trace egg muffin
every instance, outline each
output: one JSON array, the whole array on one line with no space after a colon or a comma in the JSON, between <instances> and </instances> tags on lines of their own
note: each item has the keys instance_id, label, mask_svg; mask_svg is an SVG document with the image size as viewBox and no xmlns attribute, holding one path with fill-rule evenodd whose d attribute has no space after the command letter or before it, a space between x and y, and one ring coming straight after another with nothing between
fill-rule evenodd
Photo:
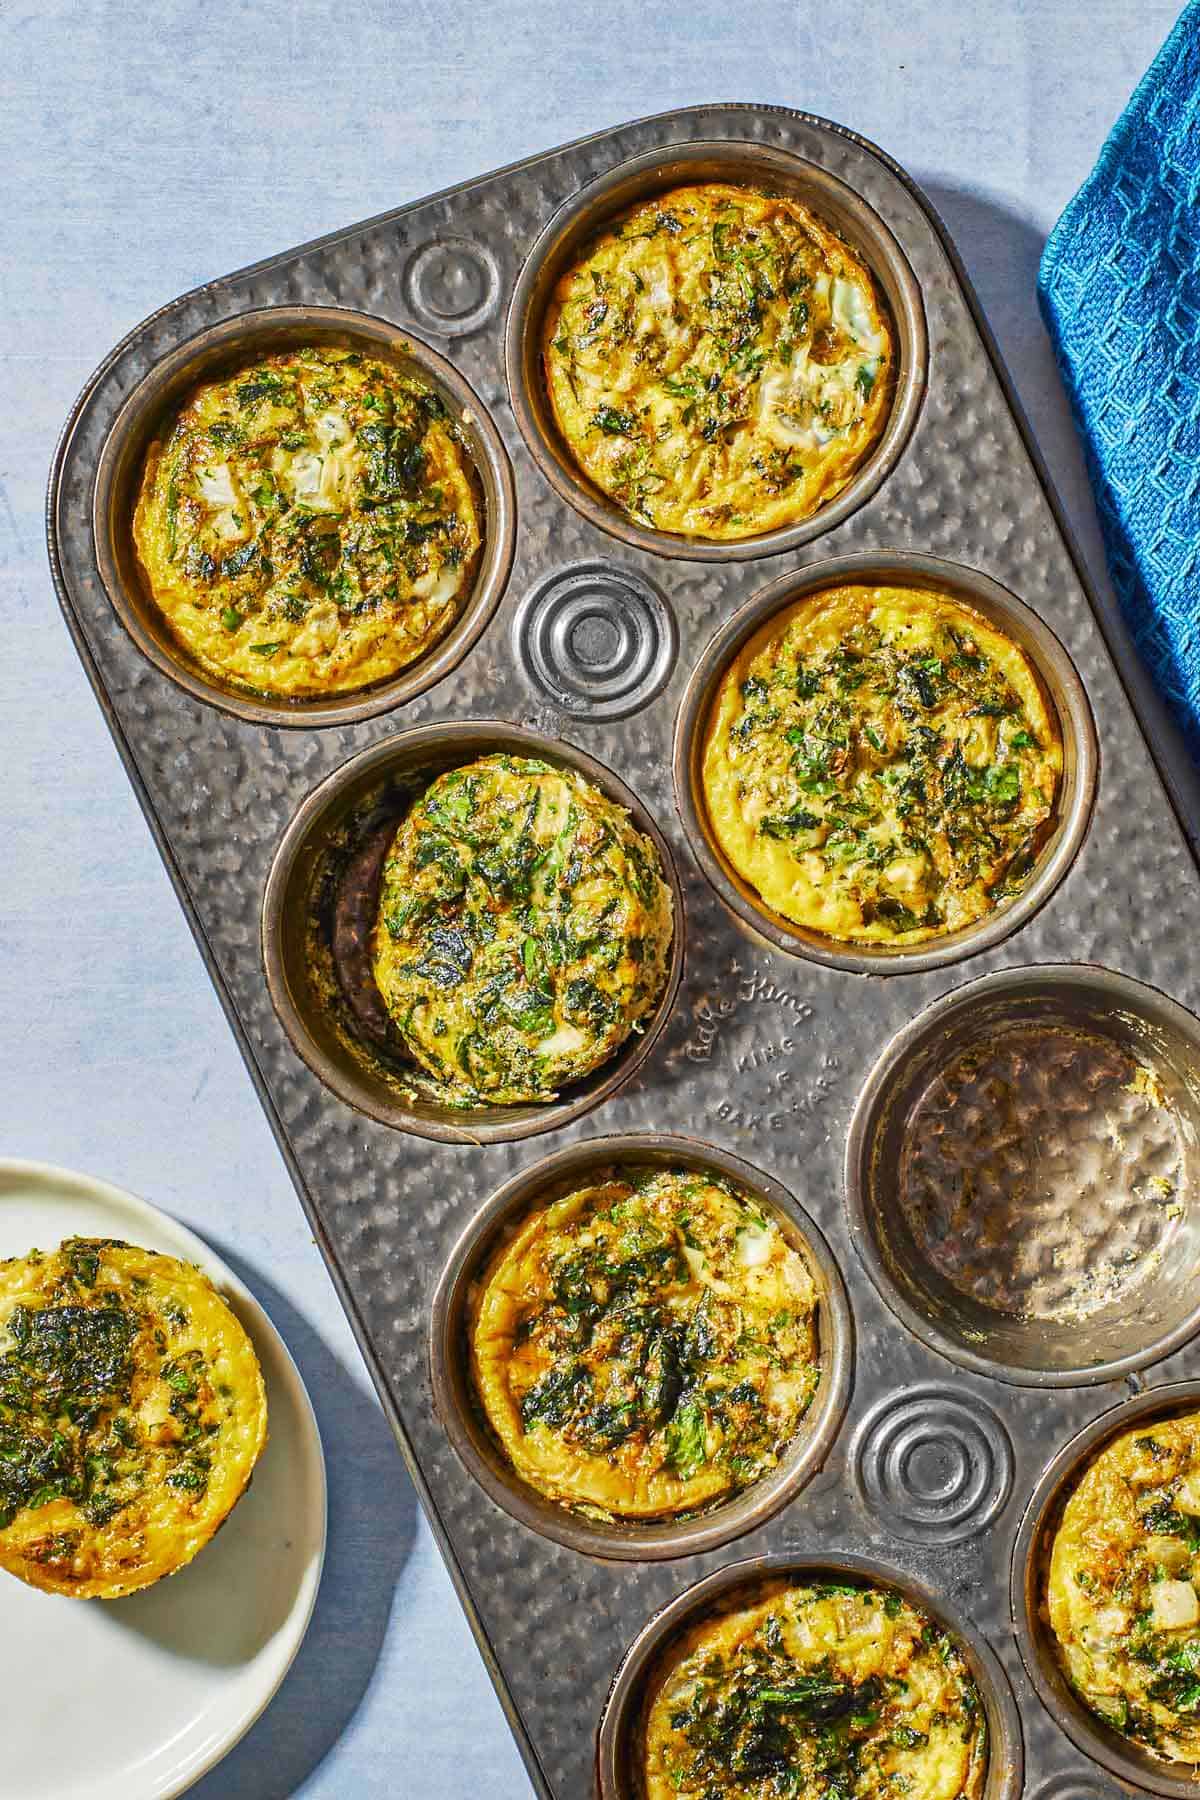
<instances>
[{"instance_id":1,"label":"egg muffin","mask_svg":"<svg viewBox=\"0 0 1200 1800\"><path fill-rule=\"evenodd\" d=\"M198 388L147 454L132 526L148 590L181 644L209 674L248 690L293 699L335 694L378 683L414 661L446 635L470 590L480 551L483 521L477 478L464 443L440 396L423 380L385 361L324 345L278 353Z\"/></svg>"},{"instance_id":2,"label":"egg muffin","mask_svg":"<svg viewBox=\"0 0 1200 1800\"><path fill-rule=\"evenodd\" d=\"M855 252L797 200L749 187L712 183L683 187L639 204L615 219L558 280L546 313L542 350L549 397L560 434L583 473L635 521L659 530L709 540L738 540L801 522L838 494L877 441L886 423L892 389L893 333L872 276Z\"/></svg>"},{"instance_id":3,"label":"egg muffin","mask_svg":"<svg viewBox=\"0 0 1200 1800\"><path fill-rule=\"evenodd\" d=\"M645 1708L640 1775L643 1800L773 1800L785 1794L797 1800L908 1795L924 1800L979 1800L987 1774L987 1733L982 1701L958 1643L896 1591L815 1579L804 1584L770 1583L753 1599L695 1625L676 1640L652 1675Z\"/></svg>"},{"instance_id":4,"label":"egg muffin","mask_svg":"<svg viewBox=\"0 0 1200 1800\"><path fill-rule=\"evenodd\" d=\"M720 680L705 728L701 782L711 830L734 870L782 918L839 941L909 945L949 933L983 917L1023 887L1053 826L1062 770L1062 739L1037 674L1023 650L972 608L943 593L896 587L845 586L821 592L787 608L750 638Z\"/></svg>"},{"instance_id":5,"label":"egg muffin","mask_svg":"<svg viewBox=\"0 0 1200 1800\"><path fill-rule=\"evenodd\" d=\"M473 1296L469 1322L473 1379L481 1405L514 1470L530 1485L557 1502L629 1520L675 1515L711 1505L755 1482L775 1465L796 1434L818 1383L817 1290L812 1271L771 1216L718 1176L683 1170L627 1170L534 1210L492 1259Z\"/></svg>"},{"instance_id":6,"label":"egg muffin","mask_svg":"<svg viewBox=\"0 0 1200 1800\"><path fill-rule=\"evenodd\" d=\"M1046 1596L1049 1620L1066 1676L1083 1701L1102 1720L1159 1758L1200 1764L1200 1412L1137 1427L1116 1438L1092 1460L1066 1504L1053 1540Z\"/></svg>"},{"instance_id":7,"label":"egg muffin","mask_svg":"<svg viewBox=\"0 0 1200 1800\"><path fill-rule=\"evenodd\" d=\"M654 844L636 829L628 813L576 773L533 759L494 754L438 776L401 822L383 866L373 952L375 982L409 1055L461 1105L510 1104L555 1099L559 1085L580 1079L611 1057L653 1008L666 981L674 926L671 895Z\"/></svg>"},{"instance_id":8,"label":"egg muffin","mask_svg":"<svg viewBox=\"0 0 1200 1800\"><path fill-rule=\"evenodd\" d=\"M263 1378L253 1347L239 1321L201 1270L173 1258L113 1240L72 1238L58 1248L0 1262L0 1566L34 1587L74 1597L112 1599L141 1589L185 1566L217 1531L245 1490L267 1436L267 1409Z\"/></svg>"}]
</instances>

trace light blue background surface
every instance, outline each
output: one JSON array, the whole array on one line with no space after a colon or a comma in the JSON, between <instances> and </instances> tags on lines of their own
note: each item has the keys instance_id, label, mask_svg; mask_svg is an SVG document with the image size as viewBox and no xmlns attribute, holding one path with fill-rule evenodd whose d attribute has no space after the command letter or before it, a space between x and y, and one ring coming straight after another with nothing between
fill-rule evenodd
<instances>
[{"instance_id":1,"label":"light blue background surface","mask_svg":"<svg viewBox=\"0 0 1200 1800\"><path fill-rule=\"evenodd\" d=\"M310 1638L274 1706L222 1768L193 1791L204 1800L528 1799L528 1784L252 1090L58 613L45 561L42 514L45 472L61 422L93 366L137 321L185 288L302 240L622 119L706 99L757 99L823 112L879 141L929 187L959 244L1105 597L1101 556L1080 460L1034 302L1034 274L1042 240L1174 18L1174 0L869 0L757 5L610 0L606 6L383 0L153 0L153 4L9 0L0 13L0 65L5 69L0 194L4 241L0 437L3 703L0 1151L73 1164L128 1186L185 1220L233 1261L282 1327L312 1392L331 1462L331 1540L323 1592Z\"/></svg>"}]
</instances>

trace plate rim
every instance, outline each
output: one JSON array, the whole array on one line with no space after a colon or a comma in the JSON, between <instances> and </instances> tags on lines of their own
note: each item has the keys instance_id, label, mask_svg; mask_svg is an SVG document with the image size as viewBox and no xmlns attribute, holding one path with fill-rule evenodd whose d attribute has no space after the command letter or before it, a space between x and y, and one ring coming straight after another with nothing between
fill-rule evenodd
<instances>
[{"instance_id":1,"label":"plate rim","mask_svg":"<svg viewBox=\"0 0 1200 1800\"><path fill-rule=\"evenodd\" d=\"M129 1800L176 1800L221 1764L262 1717L282 1687L307 1636L323 1581L328 1542L328 1481L324 1442L310 1394L285 1338L253 1291L203 1238L175 1216L135 1193L102 1177L40 1159L0 1156L0 1207L4 1206L10 1185L19 1179L70 1196L69 1189L101 1205L117 1205L141 1215L153 1231L162 1220L168 1233L195 1255L190 1257L217 1285L224 1284L272 1336L285 1379L290 1381L302 1423L308 1429L318 1487L319 1530L315 1565L310 1576L308 1597L283 1660L269 1685L229 1733L222 1733L217 1743L200 1749L199 1760L178 1779L146 1789L128 1788Z\"/></svg>"}]
</instances>

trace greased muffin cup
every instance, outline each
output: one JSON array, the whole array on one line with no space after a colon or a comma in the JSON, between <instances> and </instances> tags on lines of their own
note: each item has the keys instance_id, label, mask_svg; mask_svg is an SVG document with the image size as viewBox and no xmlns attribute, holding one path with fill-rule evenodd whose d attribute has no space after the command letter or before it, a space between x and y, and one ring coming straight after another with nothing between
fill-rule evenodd
<instances>
[{"instance_id":1,"label":"greased muffin cup","mask_svg":"<svg viewBox=\"0 0 1200 1800\"><path fill-rule=\"evenodd\" d=\"M1184 1800L1194 1800L1199 1785L1195 1766L1157 1759L1135 1742L1109 1726L1084 1704L1065 1676L1046 1611L1046 1585L1051 1547L1067 1500L1092 1461L1117 1438L1136 1428L1200 1409L1200 1380L1193 1378L1153 1386L1106 1411L1072 1436L1053 1457L1027 1503L1014 1544L1011 1569L1011 1607L1017 1644L1024 1667L1042 1705L1068 1738L1092 1763L1134 1789Z\"/></svg>"},{"instance_id":2,"label":"greased muffin cup","mask_svg":"<svg viewBox=\"0 0 1200 1800\"><path fill-rule=\"evenodd\" d=\"M628 1649L609 1693L597 1735L597 1780L599 1800L640 1800L643 1790L635 1772L643 1724L643 1697L652 1669L688 1627L737 1603L743 1594L750 1598L767 1583L793 1580L799 1585L824 1580L895 1589L952 1637L961 1650L983 1706L987 1733L987 1761L981 1800L1018 1800L1023 1786L1024 1754L1018 1713L1007 1678L992 1650L962 1615L920 1581L871 1557L835 1552L825 1556L780 1551L738 1561L711 1574L681 1592L645 1625Z\"/></svg>"},{"instance_id":3,"label":"greased muffin cup","mask_svg":"<svg viewBox=\"0 0 1200 1800\"><path fill-rule=\"evenodd\" d=\"M956 989L928 1007L887 1045L860 1092L847 1137L845 1176L851 1237L869 1276L904 1326L964 1367L1028 1387L1068 1387L1106 1382L1164 1358L1200 1330L1200 1216L1197 1151L1200 1135L1200 1021L1165 995L1106 968L1061 963L996 971Z\"/></svg>"},{"instance_id":4,"label":"greased muffin cup","mask_svg":"<svg viewBox=\"0 0 1200 1800\"><path fill-rule=\"evenodd\" d=\"M720 900L748 932L774 949L855 974L910 974L945 965L996 946L1028 921L1066 875L1086 835L1092 811L1098 767L1097 739L1085 688L1062 644L1029 607L978 571L912 553L877 551L817 563L782 577L753 597L713 635L694 668L677 715L674 748L675 802L693 855ZM972 609L1017 646L1032 667L1061 740L1063 765L1051 828L1038 851L1032 873L1016 895L969 924L911 945L842 941L783 917L736 871L716 839L707 805L703 775L705 734L721 679L744 645L777 616L830 588L856 586L916 588L944 594Z\"/></svg>"}]
</instances>

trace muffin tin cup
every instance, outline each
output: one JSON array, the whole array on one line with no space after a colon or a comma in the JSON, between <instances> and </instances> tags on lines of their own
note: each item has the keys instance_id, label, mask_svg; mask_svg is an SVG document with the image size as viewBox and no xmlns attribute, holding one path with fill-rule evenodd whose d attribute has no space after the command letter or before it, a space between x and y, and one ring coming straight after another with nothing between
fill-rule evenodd
<instances>
[{"instance_id":1,"label":"muffin tin cup","mask_svg":"<svg viewBox=\"0 0 1200 1800\"><path fill-rule=\"evenodd\" d=\"M307 727L356 723L411 700L452 670L477 640L500 603L509 575L515 544L515 495L511 468L502 440L483 403L453 365L410 333L387 321L343 308L281 305L225 319L182 344L154 363L119 411L99 455L92 501L92 519L99 575L117 616L147 660L193 697L255 724ZM351 348L376 357L425 380L443 399L467 446L483 498L483 541L471 590L449 628L426 652L382 682L324 697L292 698L254 693L205 670L176 637L151 596L133 541L132 520L146 450L199 383L218 379L255 359L306 345Z\"/></svg>"},{"instance_id":2,"label":"muffin tin cup","mask_svg":"<svg viewBox=\"0 0 1200 1800\"><path fill-rule=\"evenodd\" d=\"M304 801L285 832L274 857L264 893L261 928L263 961L270 998L294 1048L317 1077L343 1101L382 1123L415 1135L448 1143L487 1144L534 1136L577 1119L617 1093L642 1069L670 1016L683 967L685 922L682 893L672 851L645 806L610 769L570 744L501 721L476 720L412 727L380 740L333 772ZM654 843L671 896L674 929L666 982L655 1005L615 1053L590 1074L568 1085L555 1101L465 1109L399 1093L404 1077L389 1074L366 1044L356 1044L343 1013L331 1003L311 962L310 929L331 874L330 855L338 853L338 835L381 788L399 780L409 784L412 797L444 770L496 752L536 758L577 773L629 813L636 828Z\"/></svg>"},{"instance_id":3,"label":"muffin tin cup","mask_svg":"<svg viewBox=\"0 0 1200 1800\"><path fill-rule=\"evenodd\" d=\"M849 1393L853 1355L853 1325L844 1284L826 1239L809 1215L778 1181L735 1156L694 1139L649 1133L587 1139L555 1153L516 1175L486 1203L457 1244L439 1282L432 1305L430 1360L434 1404L452 1445L471 1476L493 1500L524 1527L569 1548L594 1557L624 1561L658 1561L711 1550L751 1530L792 1501L823 1464L841 1424ZM766 1206L815 1276L819 1294L817 1321L820 1368L819 1384L794 1440L776 1467L750 1488L697 1515L642 1522L603 1522L557 1504L541 1495L509 1466L472 1391L466 1321L473 1287L506 1234L538 1204L549 1202L593 1181L602 1170L646 1166L714 1172Z\"/></svg>"},{"instance_id":4,"label":"muffin tin cup","mask_svg":"<svg viewBox=\"0 0 1200 1800\"><path fill-rule=\"evenodd\" d=\"M959 1365L1007 1382L1034 1387L1067 1387L1107 1382L1163 1359L1200 1330L1200 1172L1200 1019L1158 991L1112 970L1077 963L1006 969L981 977L932 1003L893 1038L866 1079L851 1120L846 1146L845 1183L850 1232L854 1247L880 1295L905 1328ZM1066 1313L1060 1322L995 1312L963 1296L924 1257L903 1215L896 1189L906 1122L919 1094L961 1051L995 1041L1001 1031L1021 1027L1093 1035L1150 1066L1178 1125L1183 1161L1177 1194L1184 1211L1178 1231L1141 1284L1089 1319ZM1066 1240L1082 1239L1083 1225Z\"/></svg>"},{"instance_id":5,"label":"muffin tin cup","mask_svg":"<svg viewBox=\"0 0 1200 1800\"><path fill-rule=\"evenodd\" d=\"M633 1641L617 1673L602 1715L597 1741L597 1781L599 1800L639 1800L642 1792L632 1772L642 1726L642 1698L645 1680L675 1638L707 1615L725 1610L742 1588L752 1592L758 1584L780 1579L849 1578L895 1588L954 1637L961 1647L980 1694L988 1726L988 1762L982 1800L1018 1800L1023 1786L1024 1755L1020 1722L1012 1692L1001 1665L983 1638L929 1587L905 1573L873 1558L845 1553L797 1555L785 1551L760 1556L725 1567L681 1593L650 1620Z\"/></svg>"},{"instance_id":6,"label":"muffin tin cup","mask_svg":"<svg viewBox=\"0 0 1200 1800\"><path fill-rule=\"evenodd\" d=\"M927 337L920 287L893 233L864 199L827 170L774 146L750 141L695 141L670 145L618 164L566 203L544 229L520 272L511 301L505 336L505 364L513 415L536 465L560 496L594 525L632 546L659 556L728 564L793 551L837 527L870 497L898 463L919 411L927 383ZM800 200L847 241L871 269L887 301L898 349L892 404L884 431L836 497L799 523L735 541L711 541L639 526L595 485L576 464L556 427L546 387L542 358L542 325L556 282L571 262L616 214L676 186L724 181L763 188Z\"/></svg>"},{"instance_id":7,"label":"muffin tin cup","mask_svg":"<svg viewBox=\"0 0 1200 1800\"><path fill-rule=\"evenodd\" d=\"M1200 1788L1200 1770L1188 1773L1189 1765L1157 1760L1092 1713L1070 1686L1059 1662L1044 1603L1044 1591L1053 1538L1068 1498L1092 1460L1115 1438L1136 1425L1200 1409L1200 1379L1188 1379L1152 1387L1105 1412L1073 1436L1049 1464L1030 1499L1018 1530L1012 1558L1010 1596L1016 1641L1024 1666L1043 1706L1075 1746L1094 1763L1133 1788L1183 1800L1195 1800Z\"/></svg>"},{"instance_id":8,"label":"muffin tin cup","mask_svg":"<svg viewBox=\"0 0 1200 1800\"><path fill-rule=\"evenodd\" d=\"M677 718L673 757L676 805L687 839L701 870L723 904L745 930L774 949L853 974L912 974L940 967L993 948L1027 923L1065 878L1085 838L1092 813L1098 775L1098 742L1088 696L1066 650L1040 618L1024 603L981 572L929 556L897 551L877 551L827 560L787 574L753 596L709 641L687 685ZM1060 729L1064 763L1055 826L1025 887L1012 900L972 924L938 938L902 948L839 941L783 918L737 873L717 843L708 819L702 769L706 726L722 676L748 640L777 614L829 587L859 584L939 589L974 608L1025 652L1039 677Z\"/></svg>"}]
</instances>

